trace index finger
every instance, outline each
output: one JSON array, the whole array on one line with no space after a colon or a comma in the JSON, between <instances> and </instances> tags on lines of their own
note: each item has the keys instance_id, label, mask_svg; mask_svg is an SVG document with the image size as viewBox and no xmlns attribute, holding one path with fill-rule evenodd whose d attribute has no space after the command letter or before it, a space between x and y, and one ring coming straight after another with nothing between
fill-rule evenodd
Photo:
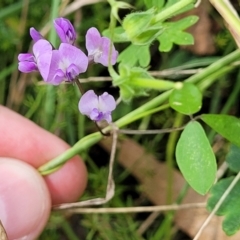
<instances>
[{"instance_id":1,"label":"index finger","mask_svg":"<svg viewBox=\"0 0 240 240\"><path fill-rule=\"evenodd\" d=\"M29 120L3 106L0 106L0 157L9 157L19 159L37 168L48 161L62 153L69 148L69 145L59 138L45 130ZM76 201L78 197L82 194L86 186L87 178L87 173L85 165L78 155L69 160L61 169L49 175L44 177L51 194L53 204Z\"/></svg>"}]
</instances>

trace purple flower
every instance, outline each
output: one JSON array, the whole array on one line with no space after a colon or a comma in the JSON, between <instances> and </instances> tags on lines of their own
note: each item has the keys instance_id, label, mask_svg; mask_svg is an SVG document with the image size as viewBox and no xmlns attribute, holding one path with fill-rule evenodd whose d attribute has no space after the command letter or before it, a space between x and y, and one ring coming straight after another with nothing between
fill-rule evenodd
<instances>
[{"instance_id":1,"label":"purple flower","mask_svg":"<svg viewBox=\"0 0 240 240\"><path fill-rule=\"evenodd\" d=\"M69 44L65 43L61 43L58 50L53 50L50 52L46 52L40 55L38 59L37 64L39 70L43 78L43 80L51 84L56 85L60 84L63 81L72 81L81 73L86 72L88 65L88 59L86 55L79 49ZM44 40L39 40L36 44L38 43ZM43 49L39 51L45 51Z\"/></svg>"},{"instance_id":2,"label":"purple flower","mask_svg":"<svg viewBox=\"0 0 240 240\"><path fill-rule=\"evenodd\" d=\"M58 35L61 40L62 43L65 43L74 44L74 43L76 39L76 34L75 30L73 26L69 20L64 18L56 18L54 21L54 26Z\"/></svg>"},{"instance_id":3,"label":"purple flower","mask_svg":"<svg viewBox=\"0 0 240 240\"><path fill-rule=\"evenodd\" d=\"M99 121L106 120L109 124L112 120L111 113L116 107L116 103L114 99L111 95L106 92L99 96L96 95L93 90L89 90L84 94L83 95L80 100L78 106L81 113L88 116L91 120L95 121Z\"/></svg>"},{"instance_id":4,"label":"purple flower","mask_svg":"<svg viewBox=\"0 0 240 240\"><path fill-rule=\"evenodd\" d=\"M46 40L38 40L33 46L33 54L29 53L27 53L19 54L18 57L19 62L18 67L19 71L26 73L32 72L34 71L38 71L38 65L41 64L41 58L40 56L44 53L48 55L49 56L50 55L52 51L52 47L50 43Z\"/></svg>"},{"instance_id":5,"label":"purple flower","mask_svg":"<svg viewBox=\"0 0 240 240\"><path fill-rule=\"evenodd\" d=\"M36 42L41 39L45 39L44 38L35 28L31 27L30 30L30 35L32 38L34 42Z\"/></svg>"},{"instance_id":6,"label":"purple flower","mask_svg":"<svg viewBox=\"0 0 240 240\"><path fill-rule=\"evenodd\" d=\"M86 38L86 49L87 47L89 61L93 61L92 60L96 63L100 63L104 66L108 66L109 61L110 47L111 49L111 53L110 62L113 66L115 64L117 59L118 53L115 49L114 45L112 44L110 39L106 37L101 37L100 33L99 32L96 28L92 27L87 31Z\"/></svg>"}]
</instances>

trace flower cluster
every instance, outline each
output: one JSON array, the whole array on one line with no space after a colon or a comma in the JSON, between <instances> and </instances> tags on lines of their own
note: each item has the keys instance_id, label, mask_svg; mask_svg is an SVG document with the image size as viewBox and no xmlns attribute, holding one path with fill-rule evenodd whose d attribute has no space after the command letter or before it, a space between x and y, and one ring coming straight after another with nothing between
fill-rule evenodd
<instances>
[{"instance_id":1,"label":"flower cluster","mask_svg":"<svg viewBox=\"0 0 240 240\"><path fill-rule=\"evenodd\" d=\"M59 48L55 49L50 42L45 39L36 29L30 27L30 35L34 41L32 53L23 53L18 56L19 63L18 67L19 71L26 73L37 71L40 73L44 81L53 85L58 85L64 81L70 82L74 82L80 73L85 73L90 62L100 63L104 66L115 65L118 54L109 38L102 37L97 29L93 27L88 30L86 34L86 48L88 53L87 55L80 49L74 46L76 39L76 33L74 27L68 19L62 18L58 18L54 20L54 27L61 41ZM84 94L80 100L79 105L79 109L81 113L86 115L92 120L97 121L106 120L107 122L111 122L111 111L115 109L116 105L114 98L106 92L102 95L98 97L92 90L90 90Z\"/></svg>"}]
</instances>

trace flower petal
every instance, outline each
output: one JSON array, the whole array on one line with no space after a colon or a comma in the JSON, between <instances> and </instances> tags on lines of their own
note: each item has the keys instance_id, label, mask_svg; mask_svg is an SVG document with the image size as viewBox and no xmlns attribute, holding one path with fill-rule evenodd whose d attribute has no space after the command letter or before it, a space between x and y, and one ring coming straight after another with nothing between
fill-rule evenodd
<instances>
[{"instance_id":1,"label":"flower petal","mask_svg":"<svg viewBox=\"0 0 240 240\"><path fill-rule=\"evenodd\" d=\"M103 119L107 121L108 123L112 122L112 119L111 112L107 112L109 113L105 113L103 117Z\"/></svg>"},{"instance_id":2,"label":"flower petal","mask_svg":"<svg viewBox=\"0 0 240 240\"><path fill-rule=\"evenodd\" d=\"M27 53L23 53L25 54L19 54L18 57L19 62L18 67L19 71L26 73L33 72L33 71L37 71L38 69L37 65L36 64L35 59L33 55L34 54Z\"/></svg>"},{"instance_id":3,"label":"flower petal","mask_svg":"<svg viewBox=\"0 0 240 240\"><path fill-rule=\"evenodd\" d=\"M18 55L18 60L21 61L25 61L34 62L35 60L34 56L32 55L34 54L28 53L23 53Z\"/></svg>"},{"instance_id":4,"label":"flower petal","mask_svg":"<svg viewBox=\"0 0 240 240\"><path fill-rule=\"evenodd\" d=\"M61 45L60 43L59 51L61 56L62 64L61 69L65 68L65 72L69 66L73 64L78 68L78 70L77 75L86 71L88 66L88 59L86 55L79 49L71 45L66 43L62 43Z\"/></svg>"},{"instance_id":5,"label":"flower petal","mask_svg":"<svg viewBox=\"0 0 240 240\"><path fill-rule=\"evenodd\" d=\"M111 95L106 92L103 93L103 94L99 96L99 110L104 113L113 111L116 107L116 102L112 95Z\"/></svg>"},{"instance_id":6,"label":"flower petal","mask_svg":"<svg viewBox=\"0 0 240 240\"><path fill-rule=\"evenodd\" d=\"M33 51L34 55L36 58L37 59L40 55L49 51L52 51L52 45L48 41L44 39L41 39L37 41L33 46Z\"/></svg>"},{"instance_id":7,"label":"flower petal","mask_svg":"<svg viewBox=\"0 0 240 240\"><path fill-rule=\"evenodd\" d=\"M50 55L49 52L42 56L41 54L40 58L42 59L42 63L45 64L46 64L46 68L44 78L45 81L49 83L54 85L58 85L63 81L65 80L65 72L61 69L59 67L61 60L61 55L59 51L57 50L53 50ZM44 71L44 67L43 65L42 74ZM42 75L43 77L43 74Z\"/></svg>"},{"instance_id":8,"label":"flower petal","mask_svg":"<svg viewBox=\"0 0 240 240\"><path fill-rule=\"evenodd\" d=\"M86 48L88 52L88 55L93 55L95 51L101 44L101 36L99 32L96 28L93 27L89 29L86 34Z\"/></svg>"},{"instance_id":9,"label":"flower petal","mask_svg":"<svg viewBox=\"0 0 240 240\"><path fill-rule=\"evenodd\" d=\"M99 121L103 120L103 116L102 112L99 112L99 110L95 108L94 108L89 116L90 119L94 121Z\"/></svg>"},{"instance_id":10,"label":"flower petal","mask_svg":"<svg viewBox=\"0 0 240 240\"><path fill-rule=\"evenodd\" d=\"M37 71L38 69L36 63L32 62L20 62L19 61L18 66L19 71L26 73L31 73L29 72Z\"/></svg>"},{"instance_id":11,"label":"flower petal","mask_svg":"<svg viewBox=\"0 0 240 240\"><path fill-rule=\"evenodd\" d=\"M90 90L88 91L82 95L81 100L80 98L79 104L78 106L81 113L85 115L90 116L92 112L93 109L98 109L98 97L94 92L93 90Z\"/></svg>"},{"instance_id":12,"label":"flower petal","mask_svg":"<svg viewBox=\"0 0 240 240\"><path fill-rule=\"evenodd\" d=\"M73 81L79 74L79 69L75 64L71 64L68 68L67 66L66 73L66 77L68 81Z\"/></svg>"},{"instance_id":13,"label":"flower petal","mask_svg":"<svg viewBox=\"0 0 240 240\"><path fill-rule=\"evenodd\" d=\"M43 78L43 80L47 82L48 80L49 82L50 65L51 67L52 53L54 51L48 51L44 53L40 54L37 60L37 65L40 73Z\"/></svg>"},{"instance_id":14,"label":"flower petal","mask_svg":"<svg viewBox=\"0 0 240 240\"><path fill-rule=\"evenodd\" d=\"M31 27L30 30L30 35L32 38L34 42L35 40L35 42L41 39L45 39L43 37L35 28Z\"/></svg>"},{"instance_id":15,"label":"flower petal","mask_svg":"<svg viewBox=\"0 0 240 240\"><path fill-rule=\"evenodd\" d=\"M98 60L98 63L100 63L104 66L108 66L109 57L110 51L110 47L112 47L111 52L111 64L113 65L115 64L117 59L118 53L115 49L114 45L112 44L110 39L105 37L102 37L101 48L102 53Z\"/></svg>"},{"instance_id":16,"label":"flower petal","mask_svg":"<svg viewBox=\"0 0 240 240\"><path fill-rule=\"evenodd\" d=\"M64 72L60 69L58 69L55 73L55 74L51 79L49 76L48 83L55 85L58 85L65 80L65 76Z\"/></svg>"}]
</instances>

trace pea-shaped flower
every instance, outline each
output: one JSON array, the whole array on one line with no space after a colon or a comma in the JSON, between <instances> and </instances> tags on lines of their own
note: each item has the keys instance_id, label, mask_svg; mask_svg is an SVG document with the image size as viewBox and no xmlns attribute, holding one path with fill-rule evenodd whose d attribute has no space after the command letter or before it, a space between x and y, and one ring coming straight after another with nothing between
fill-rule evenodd
<instances>
[{"instance_id":1,"label":"pea-shaped flower","mask_svg":"<svg viewBox=\"0 0 240 240\"><path fill-rule=\"evenodd\" d=\"M84 94L83 95L80 100L78 106L80 111L83 115L87 115L91 120L98 122L104 120L106 120L109 124L112 120L111 113L116 107L116 103L112 95L111 95L106 92L99 96L96 95L93 90L89 90Z\"/></svg>"},{"instance_id":2,"label":"pea-shaped flower","mask_svg":"<svg viewBox=\"0 0 240 240\"><path fill-rule=\"evenodd\" d=\"M87 31L86 36L86 48L88 52L88 55L89 61L94 61L95 63L99 63L103 65L104 66L108 66L109 61L110 47L111 49L110 64L114 65L115 64L117 59L118 53L115 49L115 48L110 39L106 37L101 37L100 33L99 32L96 28L92 27Z\"/></svg>"},{"instance_id":3,"label":"pea-shaped flower","mask_svg":"<svg viewBox=\"0 0 240 240\"><path fill-rule=\"evenodd\" d=\"M57 85L64 81L73 82L76 77L81 73L86 72L88 65L88 59L86 55L79 49L69 44L65 43L61 43L59 49L53 50L50 57L48 52L41 54L37 63L39 71L45 81L53 85ZM37 44L44 40L40 40L35 44Z\"/></svg>"},{"instance_id":4,"label":"pea-shaped flower","mask_svg":"<svg viewBox=\"0 0 240 240\"><path fill-rule=\"evenodd\" d=\"M43 60L46 59L51 59L52 51L52 47L50 43L47 40L41 39L40 40L36 42L33 46L33 54L31 53L23 53L18 55L18 58L19 62L18 67L19 71L26 73L27 73L40 70L39 69L39 65L42 66L42 60L41 55L44 54L44 56ZM46 69L44 70L44 66L43 65L43 70L45 71Z\"/></svg>"},{"instance_id":5,"label":"pea-shaped flower","mask_svg":"<svg viewBox=\"0 0 240 240\"><path fill-rule=\"evenodd\" d=\"M69 20L64 18L56 18L54 21L54 26L57 33L62 43L65 43L74 44L74 43L76 39L76 34L75 30L73 26Z\"/></svg>"}]
</instances>

